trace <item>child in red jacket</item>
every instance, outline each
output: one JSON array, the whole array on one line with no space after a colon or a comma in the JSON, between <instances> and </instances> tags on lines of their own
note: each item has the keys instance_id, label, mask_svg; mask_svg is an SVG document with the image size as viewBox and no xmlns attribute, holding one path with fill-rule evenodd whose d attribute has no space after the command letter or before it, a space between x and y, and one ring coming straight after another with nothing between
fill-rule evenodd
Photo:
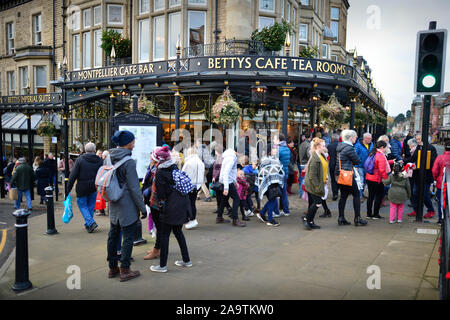
<instances>
[{"instance_id":1,"label":"child in red jacket","mask_svg":"<svg viewBox=\"0 0 450 320\"><path fill-rule=\"evenodd\" d=\"M246 180L245 178L245 174L243 170L238 170L237 175L237 191L239 196L240 202L240 209L242 216L242 220L247 221L251 220L245 215L245 211L246 212L248 208L246 208L247 204L247 197L249 193L249 184Z\"/></svg>"}]
</instances>

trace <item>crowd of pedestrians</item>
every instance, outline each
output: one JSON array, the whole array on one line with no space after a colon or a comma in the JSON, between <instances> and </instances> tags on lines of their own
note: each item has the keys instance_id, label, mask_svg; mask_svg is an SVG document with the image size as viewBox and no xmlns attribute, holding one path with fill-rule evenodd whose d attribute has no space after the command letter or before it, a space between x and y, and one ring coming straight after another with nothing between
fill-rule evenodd
<instances>
[{"instance_id":1,"label":"crowd of pedestrians","mask_svg":"<svg viewBox=\"0 0 450 320\"><path fill-rule=\"evenodd\" d=\"M152 152L144 179L140 182L137 175L135 161L131 158L135 143L135 136L130 131L117 131L111 139L117 147L107 151L97 150L95 144L87 143L84 147L84 153L74 162L69 163L68 192L76 185L76 201L83 217L85 230L92 234L98 227L93 215L98 201L104 201L96 185L96 178L102 166L114 166L118 184L124 190L120 200L108 202L110 225L107 244L107 258L109 265L109 278L119 277L122 282L138 277L139 271L131 271L132 252L137 230L143 227L140 220L149 217L148 229L156 236L154 247L145 254L144 260L159 259L159 263L150 267L152 272L167 272L170 233L174 234L180 248L182 259L174 262L179 267L192 267L183 227L189 231L202 225L202 221L197 218L197 202L202 192L206 202L216 197L215 224L229 223L234 227L246 227L252 216L270 227L280 227L279 217L289 216L291 212L289 196L293 195L292 186L298 183L298 196L308 202L308 208L301 218L301 223L307 231L320 229L316 216L319 209L324 208L319 218L329 218L333 215L326 200L338 201L337 222L339 226L351 225L344 215L347 201L351 195L354 215L352 223L356 226L367 226L369 219L383 219L379 210L388 199L390 203L389 223L403 222L403 213L409 199L413 210L408 216L415 216L417 209L417 196L419 187L418 166L418 153L431 153L430 166L426 169L425 202L427 209L426 218L434 217L435 212L430 195L430 186L436 182L438 202L445 167L450 164L450 140L445 144L445 153L438 157L436 150L431 144L424 151L420 134L405 136L398 132L391 138L383 135L373 142L371 133L365 133L360 140L353 129L313 134L307 131L298 141L281 133L275 134L266 146L260 159L250 161L247 154L239 154L236 149L225 149L217 142L209 147L197 140L183 153L166 145L156 147ZM41 202L45 201L45 187L54 184L57 171L64 172L64 161L57 165L50 153L45 161L35 158L34 169L26 163L26 158L15 159L5 167L5 177L9 187L17 187L19 195L14 207L19 208L22 194L26 196L28 209L32 209L30 191L36 182ZM442 219L442 213L438 204L439 223ZM361 212L367 213L364 220Z\"/></svg>"}]
</instances>

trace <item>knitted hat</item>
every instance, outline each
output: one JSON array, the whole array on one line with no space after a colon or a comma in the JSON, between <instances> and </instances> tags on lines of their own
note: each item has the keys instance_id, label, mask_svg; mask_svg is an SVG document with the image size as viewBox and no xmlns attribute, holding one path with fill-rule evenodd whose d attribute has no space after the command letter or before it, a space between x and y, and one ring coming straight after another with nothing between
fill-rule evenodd
<instances>
[{"instance_id":1,"label":"knitted hat","mask_svg":"<svg viewBox=\"0 0 450 320\"><path fill-rule=\"evenodd\" d=\"M171 154L168 146L163 146L165 147L156 147L153 151L151 156L154 161L159 162L163 162L167 161L171 159Z\"/></svg>"},{"instance_id":2,"label":"knitted hat","mask_svg":"<svg viewBox=\"0 0 450 320\"><path fill-rule=\"evenodd\" d=\"M18 159L18 162L21 164L26 163L26 159L23 157L22 157Z\"/></svg>"},{"instance_id":3,"label":"knitted hat","mask_svg":"<svg viewBox=\"0 0 450 320\"><path fill-rule=\"evenodd\" d=\"M125 130L121 131L116 131L112 139L113 142L121 147L127 145L134 140L135 140L135 137L133 133L129 131Z\"/></svg>"}]
</instances>

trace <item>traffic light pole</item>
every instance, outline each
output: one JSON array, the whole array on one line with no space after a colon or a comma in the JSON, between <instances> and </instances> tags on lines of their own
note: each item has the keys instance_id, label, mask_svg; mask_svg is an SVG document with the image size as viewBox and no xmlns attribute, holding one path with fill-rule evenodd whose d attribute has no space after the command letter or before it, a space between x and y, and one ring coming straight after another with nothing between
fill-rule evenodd
<instances>
[{"instance_id":1,"label":"traffic light pole","mask_svg":"<svg viewBox=\"0 0 450 320\"><path fill-rule=\"evenodd\" d=\"M429 125L430 113L431 99L431 95L424 95L424 104L422 122L422 139L423 145L420 151L420 159L416 159L419 165L419 188L418 193L416 217L416 222L423 222L423 216L424 198L425 192L429 192L429 190L425 190L426 182L426 167L429 147L428 138Z\"/></svg>"}]
</instances>

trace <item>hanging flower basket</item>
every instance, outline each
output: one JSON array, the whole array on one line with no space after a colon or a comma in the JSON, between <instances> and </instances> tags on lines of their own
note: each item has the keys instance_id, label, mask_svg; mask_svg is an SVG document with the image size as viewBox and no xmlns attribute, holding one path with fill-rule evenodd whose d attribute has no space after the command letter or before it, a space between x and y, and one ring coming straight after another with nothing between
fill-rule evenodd
<instances>
[{"instance_id":1,"label":"hanging flower basket","mask_svg":"<svg viewBox=\"0 0 450 320\"><path fill-rule=\"evenodd\" d=\"M332 94L328 102L320 106L319 115L322 122L330 129L335 129L340 127L345 121L347 114L346 110L339 102L335 95L336 94Z\"/></svg>"},{"instance_id":2,"label":"hanging flower basket","mask_svg":"<svg viewBox=\"0 0 450 320\"><path fill-rule=\"evenodd\" d=\"M51 137L56 135L57 134L57 130L54 124L50 121L42 121L39 125L37 129L37 132L39 136L47 136Z\"/></svg>"},{"instance_id":3,"label":"hanging flower basket","mask_svg":"<svg viewBox=\"0 0 450 320\"><path fill-rule=\"evenodd\" d=\"M219 125L231 125L235 123L238 119L240 115L241 111L239 105L232 97L228 87L224 91L222 95L219 96L212 108L212 116L214 117L213 122Z\"/></svg>"},{"instance_id":4,"label":"hanging flower basket","mask_svg":"<svg viewBox=\"0 0 450 320\"><path fill-rule=\"evenodd\" d=\"M250 119L254 119L257 113L257 109L255 108L253 108L251 107L247 109L247 115Z\"/></svg>"},{"instance_id":5,"label":"hanging flower basket","mask_svg":"<svg viewBox=\"0 0 450 320\"><path fill-rule=\"evenodd\" d=\"M157 117L158 115L159 117L159 112L160 112L158 108L152 101L147 99L145 95L141 95L138 101L138 111L142 113L150 114Z\"/></svg>"},{"instance_id":6,"label":"hanging flower basket","mask_svg":"<svg viewBox=\"0 0 450 320\"><path fill-rule=\"evenodd\" d=\"M387 118L385 116L377 114L376 117L376 123L380 125L385 126L387 121Z\"/></svg>"},{"instance_id":7,"label":"hanging flower basket","mask_svg":"<svg viewBox=\"0 0 450 320\"><path fill-rule=\"evenodd\" d=\"M366 109L359 103L358 102L355 106L355 118L354 123L356 127L362 127L365 125L366 125L368 118L368 113Z\"/></svg>"}]
</instances>

